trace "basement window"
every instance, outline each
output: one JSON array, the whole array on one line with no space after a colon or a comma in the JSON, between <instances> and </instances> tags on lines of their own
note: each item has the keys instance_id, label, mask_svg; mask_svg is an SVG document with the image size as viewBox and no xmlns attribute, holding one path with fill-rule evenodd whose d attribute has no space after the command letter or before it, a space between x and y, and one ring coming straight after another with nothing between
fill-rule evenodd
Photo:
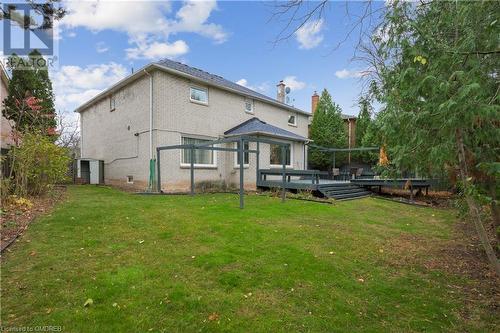
<instances>
[{"instance_id":1,"label":"basement window","mask_svg":"<svg viewBox=\"0 0 500 333\"><path fill-rule=\"evenodd\" d=\"M127 182L128 184L132 184L134 183L133 178L134 177L130 175L128 176L127 177Z\"/></svg>"}]
</instances>

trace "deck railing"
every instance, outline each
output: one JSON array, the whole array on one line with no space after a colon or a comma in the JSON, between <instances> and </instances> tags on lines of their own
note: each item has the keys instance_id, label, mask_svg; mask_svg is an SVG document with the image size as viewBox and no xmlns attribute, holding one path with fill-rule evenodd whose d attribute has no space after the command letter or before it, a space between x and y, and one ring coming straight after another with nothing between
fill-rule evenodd
<instances>
[{"instance_id":1,"label":"deck railing","mask_svg":"<svg viewBox=\"0 0 500 333\"><path fill-rule=\"evenodd\" d=\"M283 171L280 167L280 169L259 169L258 171L257 186L269 186L270 182L274 184L283 182L283 178L275 180L269 180L267 176L278 176L283 177L284 172L286 183L290 183L292 177L300 177L303 179L310 179L311 183L309 184L318 185L321 176L328 176L328 172L316 170L287 170ZM305 187L308 187L308 183L304 183Z\"/></svg>"}]
</instances>

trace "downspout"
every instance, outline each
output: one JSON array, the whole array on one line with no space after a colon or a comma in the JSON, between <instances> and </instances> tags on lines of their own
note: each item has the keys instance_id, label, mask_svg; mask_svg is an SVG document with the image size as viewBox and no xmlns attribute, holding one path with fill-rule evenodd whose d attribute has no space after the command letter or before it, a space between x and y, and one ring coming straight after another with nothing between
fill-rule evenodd
<instances>
[{"instance_id":1,"label":"downspout","mask_svg":"<svg viewBox=\"0 0 500 333\"><path fill-rule=\"evenodd\" d=\"M148 192L153 192L155 185L154 178L155 180L155 170L156 162L154 158L153 145L153 78L151 74L144 68L144 73L149 76L150 89L149 100L150 117L149 140L150 156L149 169L149 173Z\"/></svg>"}]
</instances>

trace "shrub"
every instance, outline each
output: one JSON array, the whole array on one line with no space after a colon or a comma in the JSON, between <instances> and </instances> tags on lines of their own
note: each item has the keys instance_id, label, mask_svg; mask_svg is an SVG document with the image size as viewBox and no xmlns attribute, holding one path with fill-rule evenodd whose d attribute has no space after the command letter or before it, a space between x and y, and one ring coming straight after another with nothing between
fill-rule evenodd
<instances>
[{"instance_id":1,"label":"shrub","mask_svg":"<svg viewBox=\"0 0 500 333\"><path fill-rule=\"evenodd\" d=\"M66 149L58 146L48 137L38 133L28 133L23 135L20 146L12 148L9 153L12 163L13 178L12 181L12 192L19 196L34 195L40 195L44 194L51 189L54 184L64 181L67 177L67 168L70 158L67 153Z\"/></svg>"}]
</instances>

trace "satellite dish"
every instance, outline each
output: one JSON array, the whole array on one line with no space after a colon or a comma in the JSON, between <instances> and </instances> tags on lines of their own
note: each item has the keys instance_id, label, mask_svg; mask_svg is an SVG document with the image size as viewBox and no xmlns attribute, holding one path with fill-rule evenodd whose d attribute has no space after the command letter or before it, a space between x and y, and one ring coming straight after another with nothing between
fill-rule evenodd
<instances>
[{"instance_id":1,"label":"satellite dish","mask_svg":"<svg viewBox=\"0 0 500 333\"><path fill-rule=\"evenodd\" d=\"M286 87L285 90L286 94L289 94L291 90L290 87Z\"/></svg>"}]
</instances>

